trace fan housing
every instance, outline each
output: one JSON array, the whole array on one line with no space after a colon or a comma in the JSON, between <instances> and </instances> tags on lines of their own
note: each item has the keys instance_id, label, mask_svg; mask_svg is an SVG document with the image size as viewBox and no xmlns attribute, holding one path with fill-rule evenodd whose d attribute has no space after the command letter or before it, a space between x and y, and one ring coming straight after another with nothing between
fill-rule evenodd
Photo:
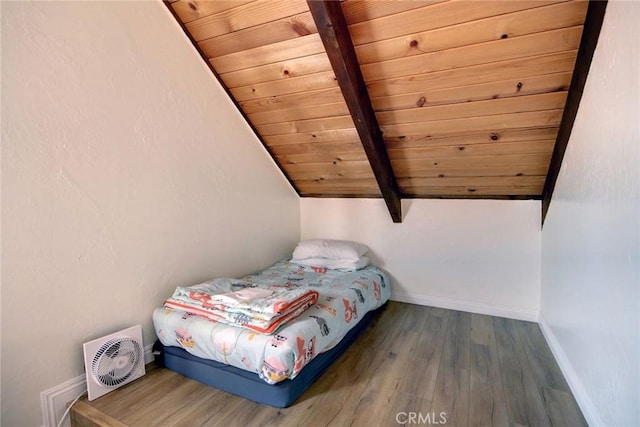
<instances>
[{"instance_id":1,"label":"fan housing","mask_svg":"<svg viewBox=\"0 0 640 427\"><path fill-rule=\"evenodd\" d=\"M144 356L141 325L137 325L97 339L83 344L85 368L89 402L119 387L129 383L145 374Z\"/></svg>"}]
</instances>

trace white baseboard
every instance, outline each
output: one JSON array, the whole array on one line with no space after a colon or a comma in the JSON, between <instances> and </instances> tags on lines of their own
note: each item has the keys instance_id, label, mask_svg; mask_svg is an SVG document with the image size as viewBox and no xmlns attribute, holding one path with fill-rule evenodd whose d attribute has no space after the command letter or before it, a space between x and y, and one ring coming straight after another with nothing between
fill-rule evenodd
<instances>
[{"instance_id":1,"label":"white baseboard","mask_svg":"<svg viewBox=\"0 0 640 427\"><path fill-rule=\"evenodd\" d=\"M84 374L47 390L43 391L40 395L43 423L43 427L56 427L67 408L67 405L79 396L87 392L86 377ZM145 364L152 362L154 359L152 352L152 344L144 347L144 356ZM69 416L62 425L68 427L70 426Z\"/></svg>"},{"instance_id":2,"label":"white baseboard","mask_svg":"<svg viewBox=\"0 0 640 427\"><path fill-rule=\"evenodd\" d=\"M589 396L573 367L551 329L545 320L542 314L540 313L538 323L543 334L578 404L589 426L594 427L604 426L598 411Z\"/></svg>"},{"instance_id":3,"label":"white baseboard","mask_svg":"<svg viewBox=\"0 0 640 427\"><path fill-rule=\"evenodd\" d=\"M538 322L538 311L534 310L502 307L490 305L466 300L462 300L451 298L399 292L392 290L391 300L401 302L434 307L449 309L467 312L527 321Z\"/></svg>"},{"instance_id":4,"label":"white baseboard","mask_svg":"<svg viewBox=\"0 0 640 427\"><path fill-rule=\"evenodd\" d=\"M72 379L50 389L43 391L40 396L42 410L43 424L46 427L55 427L58 423L65 411L68 403L72 401L78 396L86 392L86 377L83 375ZM69 420L67 419L64 425L69 426Z\"/></svg>"}]
</instances>

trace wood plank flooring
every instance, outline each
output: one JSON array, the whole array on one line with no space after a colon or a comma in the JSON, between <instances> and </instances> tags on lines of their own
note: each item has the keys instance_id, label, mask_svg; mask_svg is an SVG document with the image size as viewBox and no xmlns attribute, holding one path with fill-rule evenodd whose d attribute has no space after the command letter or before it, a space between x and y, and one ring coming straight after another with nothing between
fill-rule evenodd
<instances>
[{"instance_id":1,"label":"wood plank flooring","mask_svg":"<svg viewBox=\"0 0 640 427\"><path fill-rule=\"evenodd\" d=\"M280 409L258 404L200 384L168 370L149 366L145 377L92 402L81 400L72 409L72 425L81 426L387 426L410 425L489 426L581 426L587 425L537 325L533 323L394 302L390 302L382 313L345 354L289 408Z\"/></svg>"}]
</instances>

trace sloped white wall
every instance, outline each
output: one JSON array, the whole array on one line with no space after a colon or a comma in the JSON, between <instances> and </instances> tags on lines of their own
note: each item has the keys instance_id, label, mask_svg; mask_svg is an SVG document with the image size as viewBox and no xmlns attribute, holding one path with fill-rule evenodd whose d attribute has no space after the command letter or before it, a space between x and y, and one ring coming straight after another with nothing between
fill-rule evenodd
<instances>
[{"instance_id":1,"label":"sloped white wall","mask_svg":"<svg viewBox=\"0 0 640 427\"><path fill-rule=\"evenodd\" d=\"M542 269L541 324L584 412L591 425L622 426L640 426L640 147L640 2L610 1L579 110L542 234Z\"/></svg>"},{"instance_id":2,"label":"sloped white wall","mask_svg":"<svg viewBox=\"0 0 640 427\"><path fill-rule=\"evenodd\" d=\"M403 223L394 224L382 199L319 199L301 198L301 235L303 239L322 238L347 239L361 242L369 246L372 263L386 269L393 278L393 299L401 301L536 321L539 305L540 267L540 201L460 200L402 200Z\"/></svg>"},{"instance_id":3,"label":"sloped white wall","mask_svg":"<svg viewBox=\"0 0 640 427\"><path fill-rule=\"evenodd\" d=\"M82 342L134 324L143 324L145 345L153 341L151 313L175 287L218 276L236 276L254 271L290 254L299 238L299 203L297 197L226 96L160 0L156 2L2 2L2 424L9 426L41 426L40 392L83 374Z\"/></svg>"}]
</instances>

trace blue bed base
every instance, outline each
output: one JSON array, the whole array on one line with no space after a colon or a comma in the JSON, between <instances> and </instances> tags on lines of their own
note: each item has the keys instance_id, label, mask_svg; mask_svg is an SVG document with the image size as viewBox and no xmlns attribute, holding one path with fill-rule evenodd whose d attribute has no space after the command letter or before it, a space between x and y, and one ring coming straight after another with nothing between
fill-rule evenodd
<instances>
[{"instance_id":1,"label":"blue bed base","mask_svg":"<svg viewBox=\"0 0 640 427\"><path fill-rule=\"evenodd\" d=\"M250 372L214 361L200 358L192 355L180 347L164 346L158 340L154 345L154 353L157 363L161 366L209 386L220 389L255 402L282 408L290 406L329 366L343 354L346 350L369 325L373 319L384 307L383 306L374 311L367 313L355 327L351 329L339 343L329 351L319 354L309 363L302 370L294 379L288 379L273 385L266 383L255 373Z\"/></svg>"}]
</instances>

